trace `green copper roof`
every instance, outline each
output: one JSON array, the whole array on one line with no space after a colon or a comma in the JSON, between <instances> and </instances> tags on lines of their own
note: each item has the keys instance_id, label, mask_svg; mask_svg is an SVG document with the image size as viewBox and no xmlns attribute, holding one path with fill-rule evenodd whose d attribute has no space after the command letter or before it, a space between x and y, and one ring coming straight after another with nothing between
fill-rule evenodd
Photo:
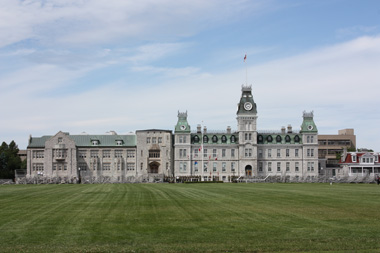
<instances>
[{"instance_id":1,"label":"green copper roof","mask_svg":"<svg viewBox=\"0 0 380 253\"><path fill-rule=\"evenodd\" d=\"M251 86L242 86L242 93L240 101L238 105L238 109L237 114L257 114L257 108L256 104L253 99L252 94L252 90Z\"/></svg>"},{"instance_id":2,"label":"green copper roof","mask_svg":"<svg viewBox=\"0 0 380 253\"><path fill-rule=\"evenodd\" d=\"M301 126L301 133L317 133L318 131L315 123L313 119L313 112L304 112L303 115L303 122Z\"/></svg>"},{"instance_id":3,"label":"green copper roof","mask_svg":"<svg viewBox=\"0 0 380 253\"><path fill-rule=\"evenodd\" d=\"M67 135L68 138L72 139L75 143L77 147L94 147L92 141L97 140L99 141L97 147L111 147L115 146L122 147L131 147L136 146L136 135ZM45 142L53 136L43 136L41 137L31 137L28 148L45 148ZM121 145L117 145L117 141L121 141L119 140L123 141Z\"/></svg>"},{"instance_id":4,"label":"green copper roof","mask_svg":"<svg viewBox=\"0 0 380 253\"><path fill-rule=\"evenodd\" d=\"M191 128L189 124L188 125L187 116L187 112L184 113L178 112L178 119L177 123L175 127L175 133L189 133L191 132Z\"/></svg>"}]
</instances>

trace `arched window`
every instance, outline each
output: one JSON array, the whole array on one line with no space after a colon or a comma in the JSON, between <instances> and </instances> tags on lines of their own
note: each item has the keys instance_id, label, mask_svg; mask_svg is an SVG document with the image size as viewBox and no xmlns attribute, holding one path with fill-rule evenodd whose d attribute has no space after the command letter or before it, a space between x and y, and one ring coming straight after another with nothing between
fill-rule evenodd
<instances>
[{"instance_id":1,"label":"arched window","mask_svg":"<svg viewBox=\"0 0 380 253\"><path fill-rule=\"evenodd\" d=\"M224 134L221 138L222 143L226 143L227 142L227 138Z\"/></svg>"},{"instance_id":2,"label":"arched window","mask_svg":"<svg viewBox=\"0 0 380 253\"><path fill-rule=\"evenodd\" d=\"M291 140L291 139L289 135L288 134L285 138L285 140L288 144Z\"/></svg>"},{"instance_id":3,"label":"arched window","mask_svg":"<svg viewBox=\"0 0 380 253\"><path fill-rule=\"evenodd\" d=\"M268 142L272 142L273 140L273 138L270 134L268 137L267 135L267 140Z\"/></svg>"},{"instance_id":4,"label":"arched window","mask_svg":"<svg viewBox=\"0 0 380 253\"><path fill-rule=\"evenodd\" d=\"M199 143L199 136L197 135L196 134L193 138L193 142L198 143Z\"/></svg>"},{"instance_id":5,"label":"arched window","mask_svg":"<svg viewBox=\"0 0 380 253\"><path fill-rule=\"evenodd\" d=\"M215 134L212 138L213 143L214 143L218 142L218 138Z\"/></svg>"},{"instance_id":6,"label":"arched window","mask_svg":"<svg viewBox=\"0 0 380 253\"><path fill-rule=\"evenodd\" d=\"M279 135L277 135L276 140L277 143L280 143L282 141L282 137Z\"/></svg>"},{"instance_id":7,"label":"arched window","mask_svg":"<svg viewBox=\"0 0 380 253\"><path fill-rule=\"evenodd\" d=\"M231 143L235 143L236 141L236 136L234 135L232 135L230 139L231 141Z\"/></svg>"},{"instance_id":8,"label":"arched window","mask_svg":"<svg viewBox=\"0 0 380 253\"><path fill-rule=\"evenodd\" d=\"M259 143L263 143L263 139L264 140L262 135L258 135L258 141Z\"/></svg>"},{"instance_id":9,"label":"arched window","mask_svg":"<svg viewBox=\"0 0 380 253\"><path fill-rule=\"evenodd\" d=\"M207 137L209 136L205 135L203 137L203 141L204 143L208 143L209 138Z\"/></svg>"},{"instance_id":10,"label":"arched window","mask_svg":"<svg viewBox=\"0 0 380 253\"><path fill-rule=\"evenodd\" d=\"M294 140L297 144L298 143L300 142L300 138L297 134L294 138Z\"/></svg>"}]
</instances>

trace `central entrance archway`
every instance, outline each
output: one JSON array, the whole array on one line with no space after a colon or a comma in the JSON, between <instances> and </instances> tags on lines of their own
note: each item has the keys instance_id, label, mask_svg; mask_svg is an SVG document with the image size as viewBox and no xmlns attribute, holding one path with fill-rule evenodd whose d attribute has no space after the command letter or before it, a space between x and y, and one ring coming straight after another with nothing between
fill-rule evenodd
<instances>
[{"instance_id":1,"label":"central entrance archway","mask_svg":"<svg viewBox=\"0 0 380 253\"><path fill-rule=\"evenodd\" d=\"M247 165L245 168L245 175L248 176L252 176L252 166L251 165Z\"/></svg>"},{"instance_id":2,"label":"central entrance archway","mask_svg":"<svg viewBox=\"0 0 380 253\"><path fill-rule=\"evenodd\" d=\"M149 168L148 173L153 173L157 174L159 169L160 164L157 162L152 162L149 164Z\"/></svg>"}]
</instances>

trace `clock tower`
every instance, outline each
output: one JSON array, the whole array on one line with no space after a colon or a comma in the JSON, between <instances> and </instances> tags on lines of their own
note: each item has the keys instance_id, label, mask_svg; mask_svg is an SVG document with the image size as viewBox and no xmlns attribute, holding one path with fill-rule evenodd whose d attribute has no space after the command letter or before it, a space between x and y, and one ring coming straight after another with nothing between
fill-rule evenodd
<instances>
[{"instance_id":1,"label":"clock tower","mask_svg":"<svg viewBox=\"0 0 380 253\"><path fill-rule=\"evenodd\" d=\"M239 138L239 176L244 176L249 177L257 175L257 130L256 126L257 118L257 108L256 104L253 99L252 94L252 87L242 85L242 94L238 106L237 115L237 119Z\"/></svg>"},{"instance_id":2,"label":"clock tower","mask_svg":"<svg viewBox=\"0 0 380 253\"><path fill-rule=\"evenodd\" d=\"M191 162L190 164L191 156L191 129L189 124L187 120L187 111L185 112L178 112L178 119L177 123L175 127L174 136L174 169L175 175L180 176L190 176L192 172L191 171Z\"/></svg>"}]
</instances>

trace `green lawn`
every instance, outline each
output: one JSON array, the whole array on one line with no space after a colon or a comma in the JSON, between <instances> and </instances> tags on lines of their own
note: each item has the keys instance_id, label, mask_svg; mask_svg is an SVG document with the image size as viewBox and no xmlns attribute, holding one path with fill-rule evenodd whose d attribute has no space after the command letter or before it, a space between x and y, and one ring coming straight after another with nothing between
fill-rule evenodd
<instances>
[{"instance_id":1,"label":"green lawn","mask_svg":"<svg viewBox=\"0 0 380 253\"><path fill-rule=\"evenodd\" d=\"M380 251L380 186L364 184L242 184L107 184L85 185L0 185L0 251L69 252L77 251L86 252L145 251L168 252L218 251L216 252L271 251Z\"/></svg>"}]
</instances>

